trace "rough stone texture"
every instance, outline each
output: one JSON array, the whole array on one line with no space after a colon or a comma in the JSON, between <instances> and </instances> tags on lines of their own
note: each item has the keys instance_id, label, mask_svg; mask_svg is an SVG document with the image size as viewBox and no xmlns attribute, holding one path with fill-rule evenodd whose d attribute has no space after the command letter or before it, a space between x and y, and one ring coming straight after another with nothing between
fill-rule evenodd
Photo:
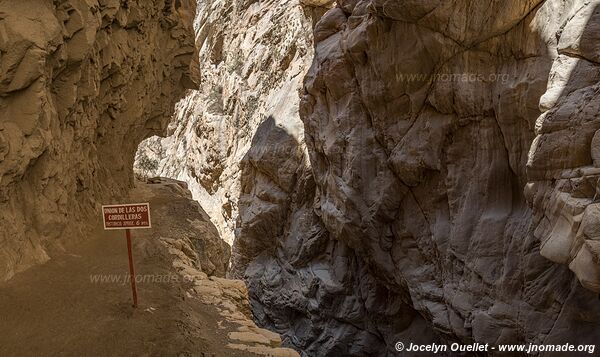
<instances>
[{"instance_id":1,"label":"rough stone texture","mask_svg":"<svg viewBox=\"0 0 600 357\"><path fill-rule=\"evenodd\" d=\"M542 241L540 251L543 256L555 262L565 264L575 273L582 285L591 290L600 293L600 241L598 217L600 213L600 194L600 144L598 132L600 123L600 1L593 1L588 4L573 7L563 25L557 48L558 54L551 68L548 87L540 102L543 112L536 121L535 138L531 147L527 166L529 182L525 191L535 213L535 236Z\"/></svg>"},{"instance_id":2,"label":"rough stone texture","mask_svg":"<svg viewBox=\"0 0 600 357\"><path fill-rule=\"evenodd\" d=\"M166 220L161 217L168 217L169 222L164 224L153 224L152 230L154 235L158 236L162 241L170 247L169 251L177 254L182 251L194 261L195 266L206 274L219 277L225 277L230 258L230 246L221 239L216 228L198 202L193 200L186 183L165 178L154 178L149 181L153 188L152 195L160 197L154 199L160 207L160 211L152 210L153 216L158 216L162 223ZM169 203L161 205L161 200Z\"/></svg>"},{"instance_id":3,"label":"rough stone texture","mask_svg":"<svg viewBox=\"0 0 600 357\"><path fill-rule=\"evenodd\" d=\"M206 213L192 197L186 183L166 178L153 178L149 184L137 183L135 189L130 192L131 197L150 202L155 223L152 229L138 231L136 244L141 245L151 259L157 262L166 261L181 277L181 285L173 288L184 295L181 300L203 303L198 308L202 313L186 312L180 323L182 329L181 334L202 341L211 334L203 330L207 328L218 329L219 333L227 336L225 346L216 346L221 354L233 355L231 350L238 350L250 352L242 355L262 355L272 357L292 357L299 356L297 352L289 348L280 347L282 341L278 334L258 327L252 320L247 289L243 281L224 278L229 259L230 246L220 238L216 229ZM219 318L213 327L207 317L207 306L216 308ZM191 355L212 354L205 351L191 350ZM155 249L154 245L160 245L162 249Z\"/></svg>"},{"instance_id":4,"label":"rough stone texture","mask_svg":"<svg viewBox=\"0 0 600 357\"><path fill-rule=\"evenodd\" d=\"M598 1L526 0L469 1L465 0L341 0L323 16L320 9L301 8L290 1L252 3L224 0L203 3L196 21L203 86L180 103L170 139L151 139L139 153L159 160L158 173L186 180L228 242L235 238L232 256L232 275L246 279L254 315L259 324L283 333L284 342L311 356L366 355L395 355L394 342L471 341L486 343L594 343L598 335L600 313L595 292L600 290L597 187L600 160L598 108ZM305 131L297 121L295 90L305 76L300 111ZM315 42L313 65L304 77L304 69L312 56L311 41ZM301 1L306 6L328 4L320 1ZM312 39L306 32L316 20Z\"/></svg>"},{"instance_id":5,"label":"rough stone texture","mask_svg":"<svg viewBox=\"0 0 600 357\"><path fill-rule=\"evenodd\" d=\"M158 168L145 173L166 176L187 181L194 195L210 215L225 240L232 242L235 228L236 243L232 258L232 276L246 278L255 318L260 325L284 333L283 342L312 354L326 353L357 354L384 352L399 339L427 342L438 340L423 318L404 302L409 298L388 291L367 272L366 266L346 244L332 241L312 208L315 187L299 114L299 91L313 56L313 24L326 10L305 5L326 5L330 2L304 2L290 1L249 3L228 0L200 3L196 19L197 43L202 81L199 91L192 91L177 106L176 119L171 125L172 136L163 139L151 137L141 145L136 162L137 168L143 173L143 157L157 161ZM283 245L284 270L270 254ZM323 30L314 36L327 36Z\"/></svg>"},{"instance_id":6,"label":"rough stone texture","mask_svg":"<svg viewBox=\"0 0 600 357\"><path fill-rule=\"evenodd\" d=\"M321 17L315 28L316 54L305 81L300 110L310 160L297 156L303 143L292 140L294 135L267 121L261 125L242 164L242 190L232 270L246 279L257 320L285 334L284 339L309 355L394 355L393 341L443 340L490 343L593 343L597 339L600 317L596 294L585 288L598 289L597 206L590 205L596 193L596 168L580 168L591 164L598 154L589 148L599 127L597 42L597 1L417 1L345 0ZM543 257L570 264L583 284L565 267Z\"/></svg>"},{"instance_id":7,"label":"rough stone texture","mask_svg":"<svg viewBox=\"0 0 600 357\"><path fill-rule=\"evenodd\" d=\"M86 220L98 216L99 204L125 192L132 182L132 167L137 144L146 137L164 132L176 101L183 93L184 86L192 86L189 68L191 54L195 52L191 28L195 4L190 0L85 0L2 0L0 4L0 227L0 279L5 279L34 264L48 260L54 249L61 249L64 243L60 238L84 228Z\"/></svg>"},{"instance_id":8,"label":"rough stone texture","mask_svg":"<svg viewBox=\"0 0 600 357\"><path fill-rule=\"evenodd\" d=\"M298 116L299 94L304 74L310 65L313 53L312 24L325 9L300 4L297 0L270 1L213 0L199 2L195 23L201 81L199 90L190 92L177 106L175 118L169 129L171 136L163 139L156 137L146 140L140 147L136 161L139 171L144 171L139 165L142 157L148 157L158 164L155 170L149 170L148 174L170 177L188 182L195 199L199 201L217 227L223 239L232 244L234 237L235 222L238 215L238 202L241 189L240 165L249 148L255 132L260 124L270 118L293 135L295 140L303 143L302 124ZM316 5L315 1L309 1L310 5Z\"/></svg>"}]
</instances>

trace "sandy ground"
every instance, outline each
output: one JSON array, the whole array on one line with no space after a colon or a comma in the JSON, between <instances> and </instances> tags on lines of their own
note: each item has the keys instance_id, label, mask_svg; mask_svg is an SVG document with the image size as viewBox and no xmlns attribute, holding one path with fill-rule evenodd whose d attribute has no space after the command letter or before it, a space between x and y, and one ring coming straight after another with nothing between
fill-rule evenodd
<instances>
[{"instance_id":1,"label":"sandy ground","mask_svg":"<svg viewBox=\"0 0 600 357\"><path fill-rule=\"evenodd\" d=\"M134 252L136 274L163 277L161 282L146 281L138 284L139 308L133 309L129 282L125 280L128 273L128 262L125 235L124 231L105 231L101 229L101 217L99 212L97 226L83 243L43 265L35 267L0 285L0 356L252 356L257 354L232 348L228 334L239 327L226 320L218 306L204 303L190 296L190 282L183 279L177 279L177 273L172 264L173 260L152 230L133 230ZM170 203L163 197L153 197L146 188L146 194L135 198L150 201L153 210ZM110 282L93 282L101 274L122 280ZM153 215L153 224L168 224L168 217Z\"/></svg>"}]
</instances>

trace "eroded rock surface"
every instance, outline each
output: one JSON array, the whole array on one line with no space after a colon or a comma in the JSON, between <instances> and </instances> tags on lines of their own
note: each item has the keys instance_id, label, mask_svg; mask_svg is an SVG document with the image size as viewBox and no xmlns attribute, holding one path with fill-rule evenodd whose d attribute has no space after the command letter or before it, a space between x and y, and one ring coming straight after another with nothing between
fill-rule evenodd
<instances>
[{"instance_id":1,"label":"eroded rock surface","mask_svg":"<svg viewBox=\"0 0 600 357\"><path fill-rule=\"evenodd\" d=\"M299 98L303 77L310 65L313 53L312 24L326 9L315 5L328 5L331 1L309 1L300 3L296 0L287 0L272 2L251 2L239 0L212 0L199 2L195 24L201 82L199 90L191 92L178 104L175 118L170 128L171 137L147 139L140 147L137 163L139 171L145 171L139 164L146 157L157 163L156 168L148 170L150 174L170 177L188 182L195 199L199 201L215 223L222 237L231 244L233 240L241 188L240 165L249 149L253 137L259 125L270 118L283 127L299 142L303 142L302 124L298 116Z\"/></svg>"},{"instance_id":2,"label":"eroded rock surface","mask_svg":"<svg viewBox=\"0 0 600 357\"><path fill-rule=\"evenodd\" d=\"M202 82L198 91L193 91L178 104L176 121L171 126L172 136L164 139L152 138L142 144L138 153L138 170L144 172L143 157L156 160L158 168L148 172L187 181L195 197L202 203L226 240L232 242L235 233L236 241L232 255L232 276L246 278L255 317L260 325L284 333L284 343L312 354L327 353L375 353L387 350L385 340L391 343L400 337L425 342L438 339L425 322L406 302L406 297L390 292L369 273L365 265L345 243L332 241L313 209L315 187L299 114L299 92L313 55L313 26L331 1L290 1L249 3L229 0L207 2L199 8L196 24ZM282 268L273 255L282 244L287 267ZM327 33L322 31L314 34L318 39Z\"/></svg>"},{"instance_id":3,"label":"eroded rock surface","mask_svg":"<svg viewBox=\"0 0 600 357\"><path fill-rule=\"evenodd\" d=\"M141 153L158 161L158 173L186 180L228 242L235 236L232 259L232 275L245 278L258 324L283 333L284 342L310 355L393 355L395 341L430 342L439 340L490 343L593 343L597 335L600 313L595 292L600 290L597 215L598 147L598 1L527 0L461 1L341 0L323 15L329 1L271 2L208 1L199 12L196 24L204 88L189 95L180 103L172 139L149 141ZM300 113L304 128L297 120L295 92L304 76ZM313 54L311 40L315 45L311 69L303 73ZM314 24L311 38L305 32Z\"/></svg>"},{"instance_id":4,"label":"eroded rock surface","mask_svg":"<svg viewBox=\"0 0 600 357\"><path fill-rule=\"evenodd\" d=\"M282 340L278 334L259 327L252 321L247 288L243 281L224 278L229 260L230 246L219 237L217 230L206 213L192 197L186 183L166 178L153 178L150 184L136 183L136 188L131 193L132 199L150 202L154 219L153 229L138 231L136 244L146 253L144 258L150 260L164 260L182 279L176 279L180 284L172 289L185 296L179 296L192 311L179 307L186 313L180 324L180 333L193 343L200 341L207 342L221 354L240 356L297 357L298 353L292 349L280 347ZM212 351L187 346L186 354L198 355L204 353L213 355ZM220 341L212 340L214 334L223 336ZM212 309L216 310L217 318L210 316Z\"/></svg>"},{"instance_id":5,"label":"eroded rock surface","mask_svg":"<svg viewBox=\"0 0 600 357\"><path fill-rule=\"evenodd\" d=\"M146 137L164 132L175 102L182 95L185 86L191 86L189 64L195 51L191 29L195 3L189 0L118 1L114 0L87 1L73 0L44 1L32 0L5 0L0 3L0 227L0 279L5 279L34 264L46 261L53 249L63 249L61 238L86 227L91 215L99 212L99 204L125 192L132 182L132 165L137 144Z\"/></svg>"},{"instance_id":6,"label":"eroded rock surface","mask_svg":"<svg viewBox=\"0 0 600 357\"><path fill-rule=\"evenodd\" d=\"M284 333L293 345L311 355L393 353L393 341L422 338L428 340L442 339L488 343L594 343L600 319L596 293L584 288L566 266L553 263L544 257L557 253L556 261L568 262L585 286L594 290L597 265L595 205L588 206L595 197L595 171L591 168L575 171L570 186L555 179L555 172L592 164L598 113L596 94L598 82L594 35L597 2L516 1L468 2L458 1L433 1L429 2L362 0L341 2L320 19L315 28L316 54L306 78L301 110L310 167L292 155L281 155L277 164L272 161L283 145L291 153L295 147L275 125L259 129L247 157L252 161L242 191L253 198L239 202L240 217L234 251L234 269L245 276L258 320ZM294 176L285 173L291 159L299 167ZM550 231L558 237L558 242L547 243Z\"/></svg>"},{"instance_id":7,"label":"eroded rock surface","mask_svg":"<svg viewBox=\"0 0 600 357\"><path fill-rule=\"evenodd\" d=\"M527 165L529 182L526 188L526 194L534 209L536 226L534 234L541 242L541 254L552 261L568 265L585 287L596 292L600 292L600 237L598 233L600 206L598 202L600 198L600 144L598 132L600 128L600 49L598 45L600 38L600 2L594 1L571 8L567 15L557 47L558 54L553 62L548 86L539 104L543 112L536 121L535 138L532 144Z\"/></svg>"}]
</instances>

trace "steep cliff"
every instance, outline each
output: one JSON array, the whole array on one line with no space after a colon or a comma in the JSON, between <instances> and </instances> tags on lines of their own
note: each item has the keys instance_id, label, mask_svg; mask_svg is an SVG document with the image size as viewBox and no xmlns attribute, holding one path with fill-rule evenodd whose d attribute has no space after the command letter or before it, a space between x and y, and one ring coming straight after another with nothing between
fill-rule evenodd
<instances>
[{"instance_id":1,"label":"steep cliff","mask_svg":"<svg viewBox=\"0 0 600 357\"><path fill-rule=\"evenodd\" d=\"M489 343L591 343L596 335L600 313L594 292L585 289L569 270L544 258L569 263L585 287L597 290L598 257L594 215L596 172L590 167L595 156L593 136L598 127L597 88L597 2L529 1L495 1L491 2L344 0L322 17L314 29L316 56L306 77L301 109L311 168L300 167L292 181L280 171L292 165L293 155L275 154L293 150L281 128L265 126L265 135L258 132L249 154L251 183L242 191L251 194L251 204L240 203L240 220L234 250L243 257L235 268L246 275L257 318L264 324L285 332L290 342L310 355L392 353L394 340L414 340L417 334L430 341L434 333L420 326L421 316L443 339Z\"/></svg>"},{"instance_id":2,"label":"steep cliff","mask_svg":"<svg viewBox=\"0 0 600 357\"><path fill-rule=\"evenodd\" d=\"M553 61L547 89L540 101L540 107L543 112L537 120L535 131L536 136L532 144L527 165L529 182L525 192L535 211L535 237L541 240L540 254L557 263L567 264L586 288L600 293L600 223L598 219L600 213L598 201L600 197L600 119L600 2L594 1L588 4L578 3L567 13L568 17L563 21L556 47L557 54Z\"/></svg>"},{"instance_id":3,"label":"steep cliff","mask_svg":"<svg viewBox=\"0 0 600 357\"><path fill-rule=\"evenodd\" d=\"M158 161L157 173L186 180L227 241L233 241L232 274L246 279L254 315L259 324L283 333L285 342L310 355L394 355L394 342L473 341L485 343L593 343L600 320L596 292L600 290L600 256L597 227L598 136L599 32L598 1L526 0L467 1L341 0L324 14L328 1L251 2L228 0L204 2L195 19L200 56L201 90L191 92L178 106L171 138L147 140L137 155ZM295 95L303 79L300 104Z\"/></svg>"},{"instance_id":4,"label":"steep cliff","mask_svg":"<svg viewBox=\"0 0 600 357\"><path fill-rule=\"evenodd\" d=\"M240 164L249 149L251 141L259 125L270 117L291 133L297 141L303 142L302 125L298 115L299 95L304 74L310 65L313 53L312 24L325 10L314 5L325 5L331 1L307 1L300 3L296 0L270 1L212 0L198 3L195 25L199 60L200 88L190 92L179 104L167 138L152 137L140 145L137 162L140 172L145 170L139 164L145 160L156 163L148 173L187 181L195 198L200 202L220 231L221 236L231 244L234 238L235 221L238 215L238 202L241 189Z\"/></svg>"},{"instance_id":5,"label":"steep cliff","mask_svg":"<svg viewBox=\"0 0 600 357\"><path fill-rule=\"evenodd\" d=\"M185 88L195 88L199 78L190 63L197 60L193 28L196 0L0 0L0 228L0 313L5 321L0 329L0 355L173 355L298 356L295 351L279 347L280 335L257 327L251 320L245 283L224 278L229 263L230 247L220 238L217 230L182 182L154 178L150 184L134 183L133 165L138 143L152 135L165 135L176 102L184 95ZM100 204L117 202L143 201L151 203L154 227L134 233L133 253L136 263L140 307L131 309L128 287L131 277L125 273L128 259L121 231L101 230Z\"/></svg>"},{"instance_id":6,"label":"steep cliff","mask_svg":"<svg viewBox=\"0 0 600 357\"><path fill-rule=\"evenodd\" d=\"M382 333L389 342L401 337L424 342L438 340L422 318L396 294L389 291L367 271L366 266L346 244L332 241L312 208L315 187L299 114L299 96L303 80L313 57L313 27L331 1L311 1L249 2L228 0L200 3L195 22L202 80L199 90L190 92L177 106L176 119L171 125L169 138L149 138L139 146L136 167L142 173L155 174L184 180L220 230L222 237L229 242L236 240L232 254L232 275L246 278L255 316L259 324L284 333L284 342L313 354L320 352L349 352L339 346L346 343L354 345L354 354L386 351ZM271 254L282 244L287 253L283 258L287 269L282 269ZM156 167L146 164L155 161Z\"/></svg>"},{"instance_id":7,"label":"steep cliff","mask_svg":"<svg viewBox=\"0 0 600 357\"><path fill-rule=\"evenodd\" d=\"M0 227L0 281L34 264L48 260L53 250L62 249L65 237L76 237L75 232L89 227L88 221L99 212L99 204L125 192L131 186L134 156L138 143L148 136L164 132L175 103L183 93L184 88L192 86L189 67L195 49L191 27L196 2L189 0L155 0L151 1L117 0L84 1L80 0L2 0L0 4Z\"/></svg>"}]
</instances>

